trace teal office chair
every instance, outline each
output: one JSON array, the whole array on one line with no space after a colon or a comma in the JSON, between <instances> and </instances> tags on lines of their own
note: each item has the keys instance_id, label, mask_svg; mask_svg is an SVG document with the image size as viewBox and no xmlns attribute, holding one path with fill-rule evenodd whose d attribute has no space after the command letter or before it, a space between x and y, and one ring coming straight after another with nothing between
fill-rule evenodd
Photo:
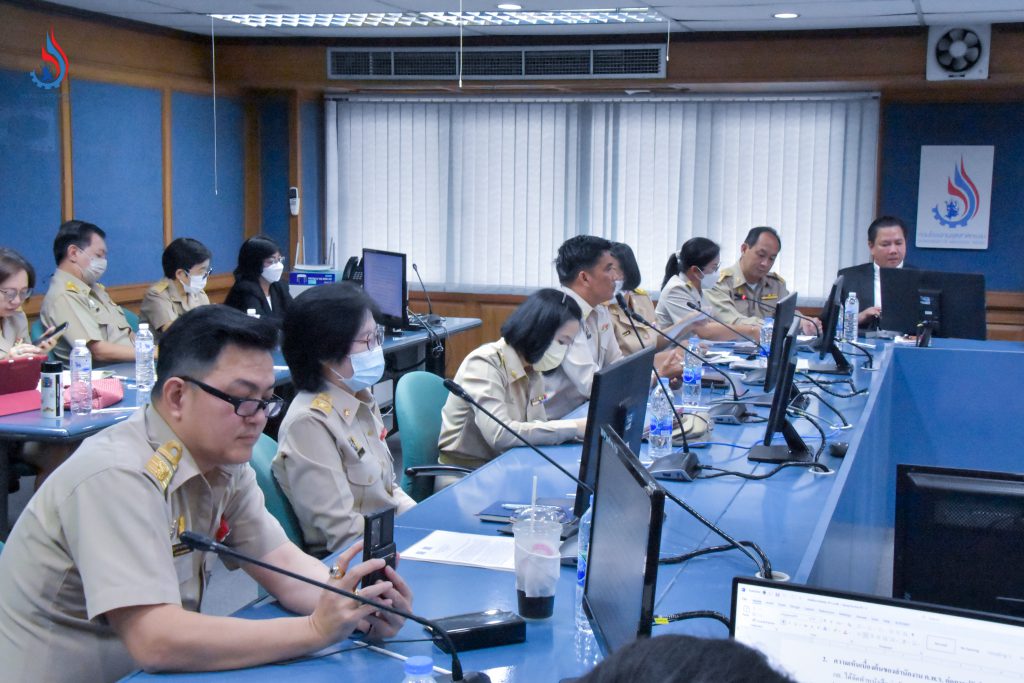
<instances>
[{"instance_id":1,"label":"teal office chair","mask_svg":"<svg viewBox=\"0 0 1024 683\"><path fill-rule=\"evenodd\" d=\"M472 471L466 468L438 464L438 440L441 429L441 412L449 394L443 383L443 378L429 372L415 371L403 375L398 382L395 391L395 411L405 468L400 485L417 503L431 495L434 489L433 477L442 474L463 474Z\"/></svg>"},{"instance_id":2,"label":"teal office chair","mask_svg":"<svg viewBox=\"0 0 1024 683\"><path fill-rule=\"evenodd\" d=\"M139 319L138 315L126 307L122 307L125 317L131 328L135 333L138 333L139 325Z\"/></svg>"},{"instance_id":3,"label":"teal office chair","mask_svg":"<svg viewBox=\"0 0 1024 683\"><path fill-rule=\"evenodd\" d=\"M262 434L253 449L253 454L250 462L256 474L257 482L265 498L265 507L280 523L289 539L299 547L304 548L304 542L299 521L290 503L272 473L271 464L276 454L278 444L266 434Z\"/></svg>"},{"instance_id":4,"label":"teal office chair","mask_svg":"<svg viewBox=\"0 0 1024 683\"><path fill-rule=\"evenodd\" d=\"M4 544L1 540L0 543L0 553L1 555L3 550Z\"/></svg>"}]
</instances>

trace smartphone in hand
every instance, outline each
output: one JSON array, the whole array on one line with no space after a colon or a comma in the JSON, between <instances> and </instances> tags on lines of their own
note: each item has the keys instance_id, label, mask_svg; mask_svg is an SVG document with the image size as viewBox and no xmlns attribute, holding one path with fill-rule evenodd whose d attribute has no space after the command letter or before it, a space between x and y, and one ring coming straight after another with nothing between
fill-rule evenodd
<instances>
[{"instance_id":1,"label":"smartphone in hand","mask_svg":"<svg viewBox=\"0 0 1024 683\"><path fill-rule=\"evenodd\" d=\"M33 341L33 345L38 346L58 336L64 332L69 324L66 320L65 322L48 332L44 334L36 340Z\"/></svg>"},{"instance_id":2,"label":"smartphone in hand","mask_svg":"<svg viewBox=\"0 0 1024 683\"><path fill-rule=\"evenodd\" d=\"M395 567L396 555L396 546L394 542L394 522L395 512L394 507L364 516L363 561L378 558L385 559L387 566ZM362 581L362 586L366 587L387 579L383 569L366 576Z\"/></svg>"}]
</instances>

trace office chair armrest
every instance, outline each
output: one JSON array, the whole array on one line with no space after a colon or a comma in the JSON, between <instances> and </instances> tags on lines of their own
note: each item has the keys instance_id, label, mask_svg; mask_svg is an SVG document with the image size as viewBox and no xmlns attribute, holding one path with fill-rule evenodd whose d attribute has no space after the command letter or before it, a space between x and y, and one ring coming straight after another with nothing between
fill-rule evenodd
<instances>
[{"instance_id":1,"label":"office chair armrest","mask_svg":"<svg viewBox=\"0 0 1024 683\"><path fill-rule=\"evenodd\" d=\"M449 475L464 475L472 472L473 470L465 467L448 465L442 465L438 464L434 465L412 466L405 469L405 474L410 477Z\"/></svg>"}]
</instances>

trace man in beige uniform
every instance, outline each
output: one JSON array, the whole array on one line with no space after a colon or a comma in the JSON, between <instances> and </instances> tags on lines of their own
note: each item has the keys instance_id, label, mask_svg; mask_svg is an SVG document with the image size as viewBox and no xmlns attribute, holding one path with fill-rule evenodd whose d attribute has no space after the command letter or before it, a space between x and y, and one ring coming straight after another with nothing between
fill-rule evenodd
<instances>
[{"instance_id":1,"label":"man in beige uniform","mask_svg":"<svg viewBox=\"0 0 1024 683\"><path fill-rule=\"evenodd\" d=\"M271 351L276 341L276 329L223 306L208 306L185 315L166 337L151 406L84 442L76 454L46 481L19 518L0 557L0 660L11 681L113 681L140 665L150 670L213 670L242 667L299 656L345 639L357 626L376 638L394 634L402 621L374 616L374 609L250 565L244 569L291 610L312 616L264 620L222 618L197 614L213 558L187 548L178 537L187 528L217 538L240 551L313 578L328 580L328 568L289 543L278 523L267 512L248 461L268 416L280 410L280 399L271 396L274 379ZM397 574L387 569L388 580L363 590L364 596L388 599L408 610L412 596ZM381 560L356 565L334 584L352 591L363 576L384 566ZM338 558L343 570L359 548L357 544Z\"/></svg>"},{"instance_id":2,"label":"man in beige uniform","mask_svg":"<svg viewBox=\"0 0 1024 683\"><path fill-rule=\"evenodd\" d=\"M54 326L67 322L68 327L52 353L64 363L68 365L70 352L76 339L85 339L92 355L94 364L134 361L134 335L121 307L113 302L109 295L98 282L107 268L105 233L97 226L81 221L73 220L62 224L54 241L54 253L57 269L52 277L40 311L40 319L45 327Z\"/></svg>"}]
</instances>

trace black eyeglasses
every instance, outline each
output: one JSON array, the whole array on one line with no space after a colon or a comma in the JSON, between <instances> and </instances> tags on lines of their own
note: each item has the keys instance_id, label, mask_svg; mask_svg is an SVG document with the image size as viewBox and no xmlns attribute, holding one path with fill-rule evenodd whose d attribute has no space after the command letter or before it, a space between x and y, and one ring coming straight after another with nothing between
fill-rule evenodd
<instances>
[{"instance_id":1,"label":"black eyeglasses","mask_svg":"<svg viewBox=\"0 0 1024 683\"><path fill-rule=\"evenodd\" d=\"M268 419L276 417L284 407L284 400L276 395L269 399L252 399L235 397L188 376L179 376L181 380L194 384L207 393L233 405L235 414L241 417L251 417L257 414L260 410L264 410Z\"/></svg>"},{"instance_id":2,"label":"black eyeglasses","mask_svg":"<svg viewBox=\"0 0 1024 683\"><path fill-rule=\"evenodd\" d=\"M9 289L0 289L0 294L5 298L8 303L12 303L19 298L22 303L26 303L32 295L34 289L30 288L18 289L11 288Z\"/></svg>"}]
</instances>

